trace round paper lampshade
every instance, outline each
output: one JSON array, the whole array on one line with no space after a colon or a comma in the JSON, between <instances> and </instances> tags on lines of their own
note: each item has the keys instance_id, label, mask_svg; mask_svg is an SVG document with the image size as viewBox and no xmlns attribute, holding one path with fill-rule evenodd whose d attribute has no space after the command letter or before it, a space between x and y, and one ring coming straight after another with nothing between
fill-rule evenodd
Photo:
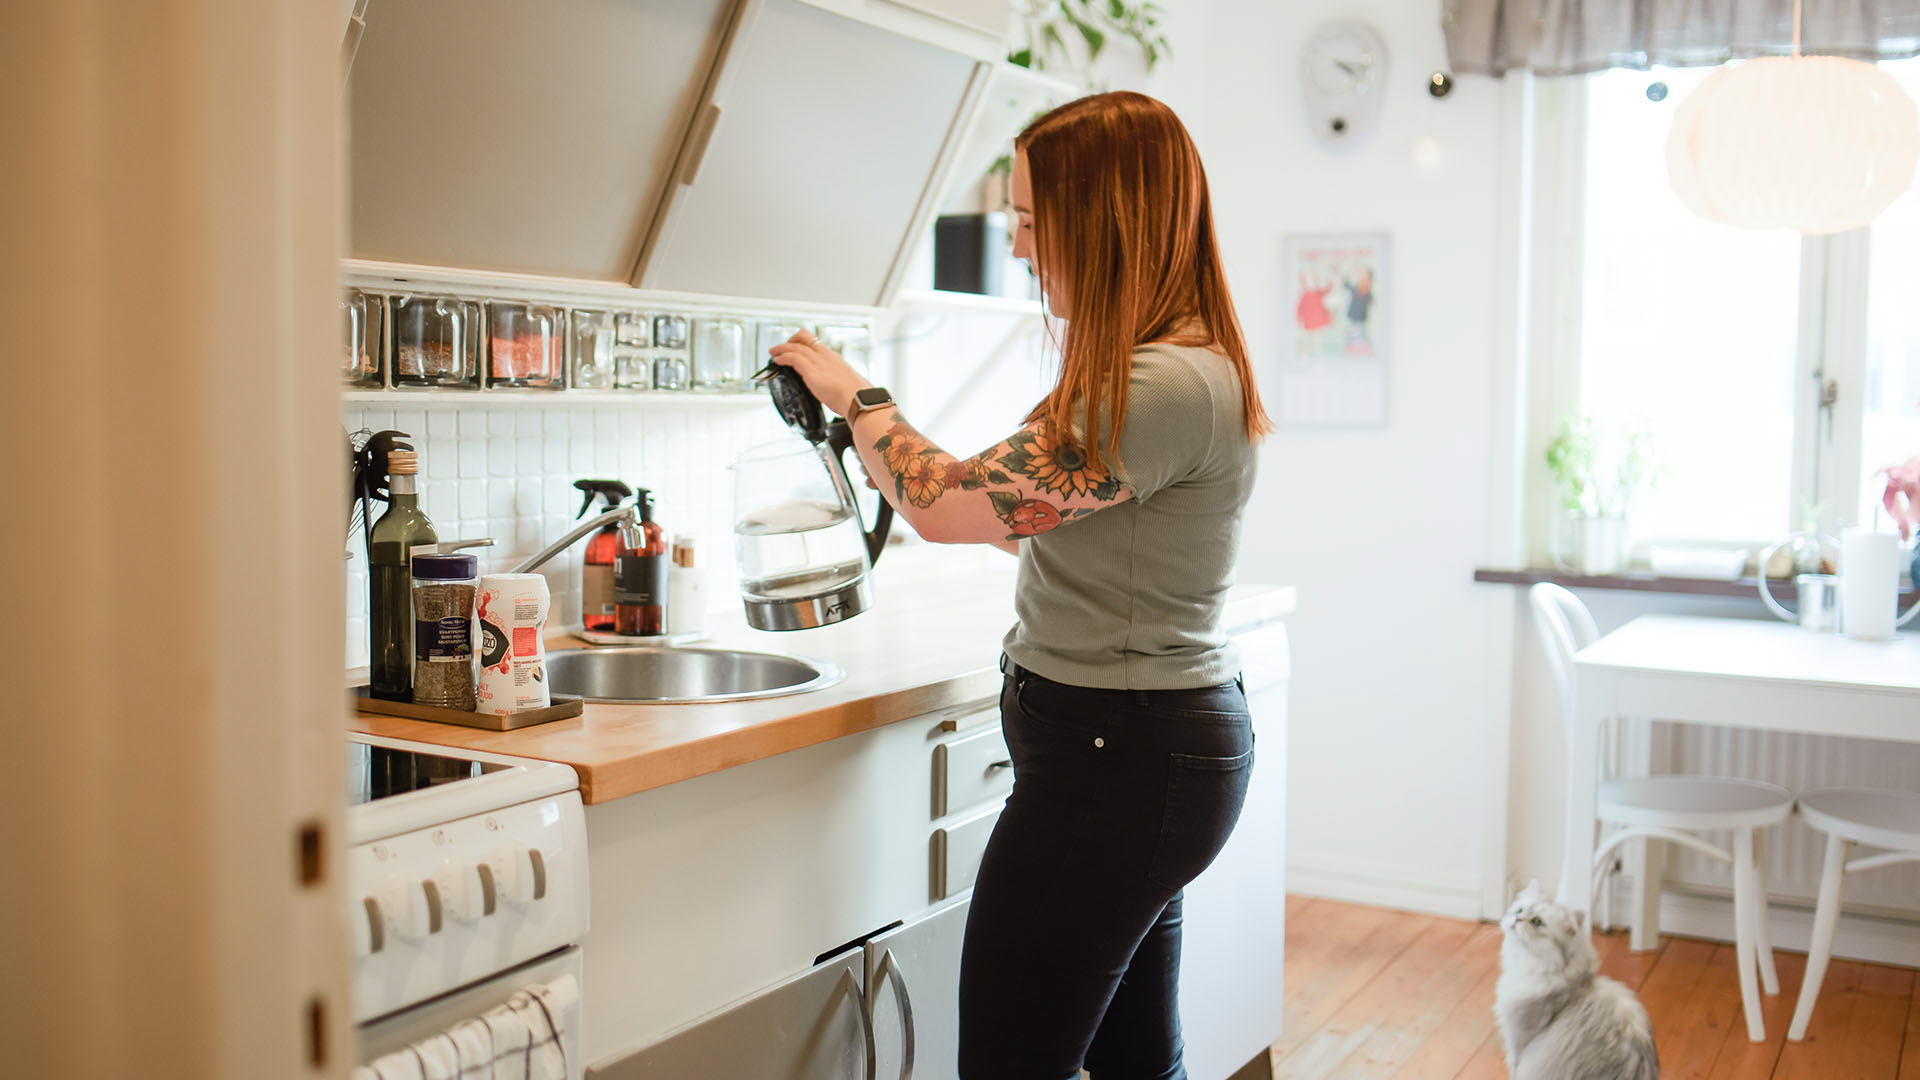
<instances>
[{"instance_id":1,"label":"round paper lampshade","mask_svg":"<svg viewBox=\"0 0 1920 1080\"><path fill-rule=\"evenodd\" d=\"M1707 220L1744 227L1787 228L1815 235L1864 227L1909 186L1920 151L1920 120L1913 102L1893 78L1871 64L1827 55L1756 59L1715 71L1677 109L1666 147L1670 182L1684 204Z\"/></svg>"}]
</instances>

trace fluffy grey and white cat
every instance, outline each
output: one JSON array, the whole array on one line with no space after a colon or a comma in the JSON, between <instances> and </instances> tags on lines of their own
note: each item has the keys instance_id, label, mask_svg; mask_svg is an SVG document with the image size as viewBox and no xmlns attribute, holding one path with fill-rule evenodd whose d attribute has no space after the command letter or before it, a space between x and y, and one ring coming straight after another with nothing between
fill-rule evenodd
<instances>
[{"instance_id":1,"label":"fluffy grey and white cat","mask_svg":"<svg viewBox=\"0 0 1920 1080\"><path fill-rule=\"evenodd\" d=\"M1503 919L1502 970L1497 984L1495 1009L1512 1080L1657 1080L1658 1066L1650 1018L1631 990L1615 980L1600 975L1585 916L1546 899L1535 882L1522 892Z\"/></svg>"}]
</instances>

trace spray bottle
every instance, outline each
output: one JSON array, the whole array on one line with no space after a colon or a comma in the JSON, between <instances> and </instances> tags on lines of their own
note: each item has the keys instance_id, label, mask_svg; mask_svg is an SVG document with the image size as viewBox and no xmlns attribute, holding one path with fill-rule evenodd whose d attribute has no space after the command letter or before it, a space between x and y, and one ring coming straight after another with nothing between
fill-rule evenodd
<instances>
[{"instance_id":1,"label":"spray bottle","mask_svg":"<svg viewBox=\"0 0 1920 1080\"><path fill-rule=\"evenodd\" d=\"M619 528L617 524L608 524L596 532L586 545L581 571L582 616L584 629L591 631L612 632L616 630L616 613L614 595L614 568L619 545ZM606 510L615 508L634 494L631 486L616 480L581 479L573 485L585 494L582 506L576 518L584 517L592 510L596 499L605 499Z\"/></svg>"}]
</instances>

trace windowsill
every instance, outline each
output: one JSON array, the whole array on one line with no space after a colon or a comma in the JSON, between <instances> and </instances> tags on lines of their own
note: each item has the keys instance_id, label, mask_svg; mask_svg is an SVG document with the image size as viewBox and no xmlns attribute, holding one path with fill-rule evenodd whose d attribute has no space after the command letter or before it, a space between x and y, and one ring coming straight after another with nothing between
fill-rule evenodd
<instances>
[{"instance_id":1,"label":"windowsill","mask_svg":"<svg viewBox=\"0 0 1920 1080\"><path fill-rule=\"evenodd\" d=\"M1758 582L1753 576L1732 580L1656 576L1650 572L1630 572L1606 575L1586 575L1549 568L1502 569L1481 567L1475 570L1475 582L1524 586L1546 582L1572 589L1597 589L1648 592L1677 595L1740 597L1759 603ZM1782 580L1775 582L1776 595L1784 599L1791 593L1791 583ZM1903 590L1901 604L1903 608L1913 602L1917 595L1913 589Z\"/></svg>"}]
</instances>

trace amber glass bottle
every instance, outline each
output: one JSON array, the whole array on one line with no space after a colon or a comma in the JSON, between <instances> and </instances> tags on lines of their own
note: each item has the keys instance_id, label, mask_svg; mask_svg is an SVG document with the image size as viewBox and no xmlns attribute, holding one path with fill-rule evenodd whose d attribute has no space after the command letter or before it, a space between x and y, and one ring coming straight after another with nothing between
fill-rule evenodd
<instances>
[{"instance_id":1,"label":"amber glass bottle","mask_svg":"<svg viewBox=\"0 0 1920 1080\"><path fill-rule=\"evenodd\" d=\"M669 549L665 529L653 519L652 495L648 489L642 488L636 492L636 505L640 515L640 523L621 530L614 568L614 593L616 633L632 636L656 636L664 633L667 570L669 565Z\"/></svg>"}]
</instances>

